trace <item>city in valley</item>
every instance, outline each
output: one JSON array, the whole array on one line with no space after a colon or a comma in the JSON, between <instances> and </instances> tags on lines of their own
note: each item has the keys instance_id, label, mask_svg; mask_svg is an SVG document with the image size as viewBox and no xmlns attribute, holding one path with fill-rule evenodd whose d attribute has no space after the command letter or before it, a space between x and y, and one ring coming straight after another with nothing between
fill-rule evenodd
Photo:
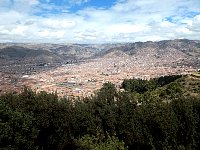
<instances>
[{"instance_id":1,"label":"city in valley","mask_svg":"<svg viewBox=\"0 0 200 150\"><path fill-rule=\"evenodd\" d=\"M0 44L0 60L1 64L0 69L0 92L3 93L11 91L20 91L25 86L30 88L37 92L42 91L55 92L60 96L81 96L85 97L90 96L102 87L103 83L110 82L115 84L118 90L124 90L119 88L124 79L139 78L147 80L157 77L166 75L185 74L189 74L200 69L200 41L184 40L168 40L170 41L150 42L144 42L113 44L92 45L70 44L22 44Z\"/></svg>"}]
</instances>

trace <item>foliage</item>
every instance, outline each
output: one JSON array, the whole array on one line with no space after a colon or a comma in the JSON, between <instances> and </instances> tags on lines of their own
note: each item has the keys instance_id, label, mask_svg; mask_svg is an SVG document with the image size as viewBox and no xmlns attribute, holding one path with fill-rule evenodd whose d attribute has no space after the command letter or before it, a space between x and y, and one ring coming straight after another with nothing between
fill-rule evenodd
<instances>
[{"instance_id":1,"label":"foliage","mask_svg":"<svg viewBox=\"0 0 200 150\"><path fill-rule=\"evenodd\" d=\"M160 149L200 149L200 94L198 89L199 79L189 78L176 76L168 77L170 76L157 79L153 79L149 81L133 79L125 80L121 86L125 88L125 92L118 92L115 86L111 83L105 83L101 89L92 97L75 99L67 98L60 98L55 94L49 94L45 92L36 93L26 87L22 93L11 93L0 95L0 149L10 150L27 149L35 149L42 150L47 149L58 150L77 149L81 150L90 149L107 149L111 150L117 149L121 150L126 149ZM185 91L191 91L191 94L187 92Z\"/></svg>"},{"instance_id":2,"label":"foliage","mask_svg":"<svg viewBox=\"0 0 200 150\"><path fill-rule=\"evenodd\" d=\"M37 129L33 127L34 118L31 116L27 114L24 114L21 112L20 111L11 109L9 106L4 103L5 102L0 101L0 148L3 149L36 149L37 147L38 146L34 147L34 140L37 136L38 135L38 131Z\"/></svg>"},{"instance_id":3,"label":"foliage","mask_svg":"<svg viewBox=\"0 0 200 150\"><path fill-rule=\"evenodd\" d=\"M79 149L84 150L82 149L93 150L124 150L126 149L124 143L124 142L119 141L119 139L115 136L109 136L108 134L106 139L105 136L101 137L100 135L94 136L84 135L86 136L84 136L80 139L78 140L79 146L78 150Z\"/></svg>"}]
</instances>

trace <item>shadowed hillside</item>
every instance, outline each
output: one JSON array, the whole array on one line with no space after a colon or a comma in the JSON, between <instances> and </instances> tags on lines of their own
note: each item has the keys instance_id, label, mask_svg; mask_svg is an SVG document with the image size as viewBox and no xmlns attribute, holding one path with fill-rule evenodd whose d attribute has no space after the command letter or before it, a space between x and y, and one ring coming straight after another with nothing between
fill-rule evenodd
<instances>
[{"instance_id":1,"label":"shadowed hillside","mask_svg":"<svg viewBox=\"0 0 200 150\"><path fill-rule=\"evenodd\" d=\"M1 49L0 48L0 53L1 59L16 60L14 59L19 60L26 61L30 60L34 63L41 62L45 62L60 61L62 60L61 56L58 55L49 51L43 50L37 50L25 48L24 47L12 46L13 47L8 47ZM37 62L33 62L35 61L37 61Z\"/></svg>"}]
</instances>

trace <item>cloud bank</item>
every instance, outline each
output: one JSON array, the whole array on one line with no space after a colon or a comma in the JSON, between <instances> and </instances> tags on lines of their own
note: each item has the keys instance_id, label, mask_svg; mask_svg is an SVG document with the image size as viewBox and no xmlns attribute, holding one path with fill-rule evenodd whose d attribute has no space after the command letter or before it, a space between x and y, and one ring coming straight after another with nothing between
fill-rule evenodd
<instances>
[{"instance_id":1,"label":"cloud bank","mask_svg":"<svg viewBox=\"0 0 200 150\"><path fill-rule=\"evenodd\" d=\"M169 39L178 39L183 38L200 40L200 0L162 0L164 1L156 0L119 0L114 2L112 6L98 7L91 5L89 5L92 0L77 0L79 1L71 0L62 0L58 1L54 0L0 0L0 42L30 42L49 43L47 42L56 43L104 43L146 41L155 41Z\"/></svg>"}]
</instances>

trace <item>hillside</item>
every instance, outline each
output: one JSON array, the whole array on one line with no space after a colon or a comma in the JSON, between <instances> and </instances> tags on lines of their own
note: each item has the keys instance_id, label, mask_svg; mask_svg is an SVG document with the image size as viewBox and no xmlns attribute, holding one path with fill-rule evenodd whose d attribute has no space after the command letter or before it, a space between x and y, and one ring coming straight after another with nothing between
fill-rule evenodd
<instances>
[{"instance_id":1,"label":"hillside","mask_svg":"<svg viewBox=\"0 0 200 150\"><path fill-rule=\"evenodd\" d=\"M49 69L56 66L56 64L58 64L64 61L64 60L63 56L57 54L46 50L34 49L30 49L25 47L15 46L8 46L1 49L0 50L0 71L6 75L10 75L13 74L19 76L20 76L23 74L30 74L35 73L39 71ZM44 67L44 66L48 64L48 67Z\"/></svg>"},{"instance_id":2,"label":"hillside","mask_svg":"<svg viewBox=\"0 0 200 150\"><path fill-rule=\"evenodd\" d=\"M128 55L137 59L146 62L149 60L156 63L159 62L164 62L165 64L175 62L181 63L183 65L189 65L197 67L200 63L200 41L194 40L189 40L184 39L180 40L168 40L156 42L150 42L152 41L144 42L127 43L111 44L20 44L8 43L0 44L1 51L0 53L4 55L16 56L25 57L37 57L41 53L45 55L44 57L49 58L49 61L56 61L63 60L60 58L69 59L76 59L76 60L92 58L101 58L107 55L110 57L117 55L118 57L121 56ZM40 50L38 51L32 51L34 50ZM16 51L15 54L12 52Z\"/></svg>"},{"instance_id":3,"label":"hillside","mask_svg":"<svg viewBox=\"0 0 200 150\"><path fill-rule=\"evenodd\" d=\"M110 49L119 45L121 44L53 44L49 43L39 44L23 43L25 44L19 43L0 43L0 49L3 49L11 47L20 47L25 49L42 50L43 50L55 53L56 54L61 55L65 58L82 59L86 58L90 58L97 54L98 53L109 50Z\"/></svg>"},{"instance_id":4,"label":"hillside","mask_svg":"<svg viewBox=\"0 0 200 150\"><path fill-rule=\"evenodd\" d=\"M122 86L125 90L125 91L133 93L137 95L138 94L144 94L151 95L152 98L157 99L161 99L163 100L168 99L172 99L176 97L177 96L192 97L196 97L200 96L200 77L199 79L200 74L199 72L188 75L180 75L164 76L156 78L154 78L148 81L149 80L133 79L125 79L122 84Z\"/></svg>"},{"instance_id":5,"label":"hillside","mask_svg":"<svg viewBox=\"0 0 200 150\"><path fill-rule=\"evenodd\" d=\"M149 62L160 65L185 65L189 66L198 67L200 66L200 41L186 40L165 40L167 41L151 42L145 42L127 43L110 49L102 52L96 55L99 57L105 57L109 56L110 57L115 56L120 53L121 56L128 55L133 58L134 58L138 61L142 61L144 63L149 63Z\"/></svg>"},{"instance_id":6,"label":"hillside","mask_svg":"<svg viewBox=\"0 0 200 150\"><path fill-rule=\"evenodd\" d=\"M30 60L34 62L34 61L41 62L45 62L60 61L62 60L61 56L58 55L49 51L43 50L38 50L30 49L22 47L14 46L10 46L12 47L8 47L1 49L0 50L0 54L2 61L3 59L12 60L21 60L26 61Z\"/></svg>"}]
</instances>

